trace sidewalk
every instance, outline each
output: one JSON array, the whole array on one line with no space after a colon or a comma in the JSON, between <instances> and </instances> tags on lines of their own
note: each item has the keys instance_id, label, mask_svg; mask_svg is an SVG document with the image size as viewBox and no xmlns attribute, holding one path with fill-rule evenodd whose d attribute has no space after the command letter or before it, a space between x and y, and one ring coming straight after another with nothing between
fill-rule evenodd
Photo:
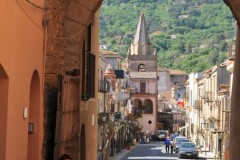
<instances>
[{"instance_id":1,"label":"sidewalk","mask_svg":"<svg viewBox=\"0 0 240 160\"><path fill-rule=\"evenodd\" d=\"M111 160L120 160L122 158L133 149L139 144L135 144L137 145L131 146L131 149L129 150L125 149L120 152L121 153L116 154L108 159Z\"/></svg>"},{"instance_id":2,"label":"sidewalk","mask_svg":"<svg viewBox=\"0 0 240 160\"><path fill-rule=\"evenodd\" d=\"M202 153L199 153L199 157L203 157L209 159L214 159L214 153L206 151L202 151Z\"/></svg>"}]
</instances>

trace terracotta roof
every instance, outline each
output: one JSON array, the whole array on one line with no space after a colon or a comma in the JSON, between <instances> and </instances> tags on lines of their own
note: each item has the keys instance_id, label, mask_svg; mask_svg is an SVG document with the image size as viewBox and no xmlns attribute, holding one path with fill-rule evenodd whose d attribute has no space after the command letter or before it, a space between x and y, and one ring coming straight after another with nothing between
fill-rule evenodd
<instances>
[{"instance_id":1,"label":"terracotta roof","mask_svg":"<svg viewBox=\"0 0 240 160\"><path fill-rule=\"evenodd\" d=\"M179 70L168 69L170 73L170 75L187 75L187 73L183 71Z\"/></svg>"},{"instance_id":2,"label":"terracotta roof","mask_svg":"<svg viewBox=\"0 0 240 160\"><path fill-rule=\"evenodd\" d=\"M153 79L157 78L157 73L155 72L130 72L130 78L153 78Z\"/></svg>"},{"instance_id":3,"label":"terracotta roof","mask_svg":"<svg viewBox=\"0 0 240 160\"><path fill-rule=\"evenodd\" d=\"M169 70L163 67L158 67L158 72L162 72L161 71L165 72L169 72Z\"/></svg>"},{"instance_id":4,"label":"terracotta roof","mask_svg":"<svg viewBox=\"0 0 240 160\"><path fill-rule=\"evenodd\" d=\"M119 54L117 53L112 51L106 50L99 50L100 53L104 55L106 54L117 55Z\"/></svg>"},{"instance_id":5,"label":"terracotta roof","mask_svg":"<svg viewBox=\"0 0 240 160\"><path fill-rule=\"evenodd\" d=\"M105 72L105 76L115 76L114 70L113 69L111 65L112 64L109 64Z\"/></svg>"}]
</instances>

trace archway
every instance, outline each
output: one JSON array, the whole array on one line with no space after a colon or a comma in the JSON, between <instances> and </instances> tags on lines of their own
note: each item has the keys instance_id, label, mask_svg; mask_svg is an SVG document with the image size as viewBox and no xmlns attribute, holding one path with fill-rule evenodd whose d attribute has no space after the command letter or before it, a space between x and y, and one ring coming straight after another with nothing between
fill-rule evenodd
<instances>
[{"instance_id":1,"label":"archway","mask_svg":"<svg viewBox=\"0 0 240 160\"><path fill-rule=\"evenodd\" d=\"M61 160L72 160L72 159L69 155L65 154L61 155L62 156L58 159Z\"/></svg>"},{"instance_id":2,"label":"archway","mask_svg":"<svg viewBox=\"0 0 240 160\"><path fill-rule=\"evenodd\" d=\"M0 63L0 129L0 159L5 159L6 142L6 138L7 122L7 117L8 99L8 91L9 79L4 69Z\"/></svg>"},{"instance_id":3,"label":"archway","mask_svg":"<svg viewBox=\"0 0 240 160\"><path fill-rule=\"evenodd\" d=\"M34 71L31 82L30 87L30 92L29 109L28 134L28 160L38 160L40 156L39 149L40 144L39 139L39 134L40 116L40 80L39 75L37 71Z\"/></svg>"},{"instance_id":4,"label":"archway","mask_svg":"<svg viewBox=\"0 0 240 160\"><path fill-rule=\"evenodd\" d=\"M139 113L140 115L142 112L142 101L139 99L135 99L133 103L133 107L132 111L135 115Z\"/></svg>"},{"instance_id":5,"label":"archway","mask_svg":"<svg viewBox=\"0 0 240 160\"><path fill-rule=\"evenodd\" d=\"M152 114L153 112L153 104L152 100L148 99L146 99L143 104L144 112L146 114Z\"/></svg>"},{"instance_id":6,"label":"archway","mask_svg":"<svg viewBox=\"0 0 240 160\"><path fill-rule=\"evenodd\" d=\"M80 159L82 160L86 160L86 148L85 133L85 127L83 124L81 128L80 141Z\"/></svg>"}]
</instances>

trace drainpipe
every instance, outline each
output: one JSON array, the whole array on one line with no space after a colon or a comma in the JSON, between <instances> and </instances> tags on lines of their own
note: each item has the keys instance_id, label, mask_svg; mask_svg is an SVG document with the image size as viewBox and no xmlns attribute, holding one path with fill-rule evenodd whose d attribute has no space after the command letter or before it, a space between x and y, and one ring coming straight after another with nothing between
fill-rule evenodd
<instances>
[{"instance_id":1,"label":"drainpipe","mask_svg":"<svg viewBox=\"0 0 240 160\"><path fill-rule=\"evenodd\" d=\"M239 83L240 77L240 54L239 56L240 48L240 32L238 24L237 26L236 45L235 59L233 75L232 98L231 96L231 116L230 139L230 160L235 160L239 159L240 155L239 149L240 147L239 139L240 131L240 125L239 121L240 109L239 105L240 103L240 97L239 99L240 92L239 87L240 89L240 81Z\"/></svg>"}]
</instances>

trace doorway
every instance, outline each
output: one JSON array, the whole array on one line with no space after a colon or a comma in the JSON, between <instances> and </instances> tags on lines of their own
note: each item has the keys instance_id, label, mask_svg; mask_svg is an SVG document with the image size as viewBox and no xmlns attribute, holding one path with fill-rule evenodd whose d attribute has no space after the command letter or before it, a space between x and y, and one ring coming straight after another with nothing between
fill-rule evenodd
<instances>
[{"instance_id":1,"label":"doorway","mask_svg":"<svg viewBox=\"0 0 240 160\"><path fill-rule=\"evenodd\" d=\"M9 79L2 65L0 63L0 129L0 159L5 159L6 143L6 137L7 123L7 119L8 101L8 95Z\"/></svg>"},{"instance_id":2,"label":"doorway","mask_svg":"<svg viewBox=\"0 0 240 160\"><path fill-rule=\"evenodd\" d=\"M38 160L40 157L40 151L39 146L40 148L39 135L40 116L40 82L39 75L37 71L34 71L31 82L30 87L30 92L29 111L28 132L28 160Z\"/></svg>"}]
</instances>

